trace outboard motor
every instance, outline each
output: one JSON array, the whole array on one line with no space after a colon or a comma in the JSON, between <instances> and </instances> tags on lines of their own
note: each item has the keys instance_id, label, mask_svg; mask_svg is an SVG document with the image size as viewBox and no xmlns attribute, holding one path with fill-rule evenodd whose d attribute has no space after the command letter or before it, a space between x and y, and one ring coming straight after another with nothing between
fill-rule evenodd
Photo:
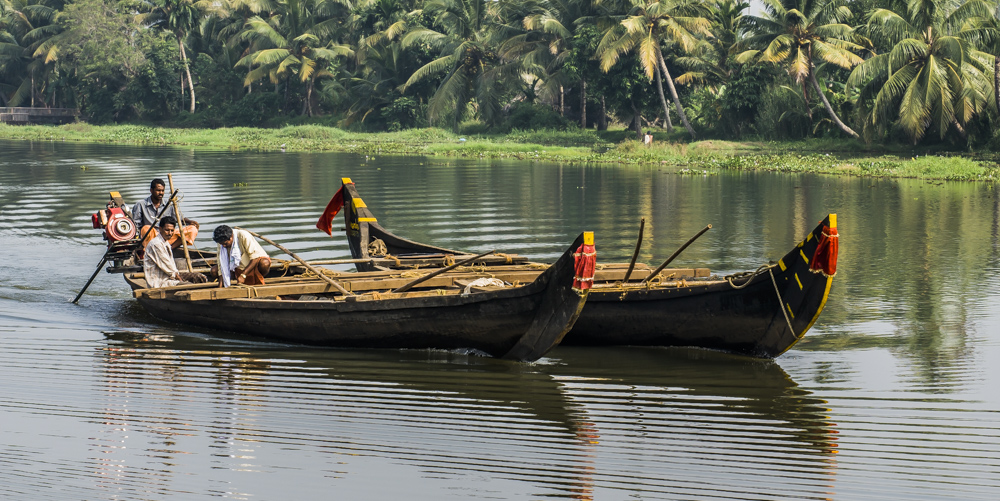
<instances>
[{"instance_id":1,"label":"outboard motor","mask_svg":"<svg viewBox=\"0 0 1000 501\"><path fill-rule=\"evenodd\" d=\"M137 229L129 211L119 192L113 191L110 194L111 199L107 204L107 208L99 211L92 215L92 221L94 229L103 229L103 235L109 246L116 242L136 239Z\"/></svg>"}]
</instances>

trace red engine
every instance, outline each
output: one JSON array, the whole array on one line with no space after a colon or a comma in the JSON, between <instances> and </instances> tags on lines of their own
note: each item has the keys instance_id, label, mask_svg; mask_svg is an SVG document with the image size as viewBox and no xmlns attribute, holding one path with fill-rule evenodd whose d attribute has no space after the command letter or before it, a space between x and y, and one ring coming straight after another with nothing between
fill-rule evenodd
<instances>
[{"instance_id":1,"label":"red engine","mask_svg":"<svg viewBox=\"0 0 1000 501\"><path fill-rule=\"evenodd\" d=\"M108 241L109 245L115 242L134 239L136 237L137 231L135 224L127 212L127 208L121 196L118 192L110 192L111 200L107 204L107 208L99 211L91 216L94 229L103 229L104 239Z\"/></svg>"}]
</instances>

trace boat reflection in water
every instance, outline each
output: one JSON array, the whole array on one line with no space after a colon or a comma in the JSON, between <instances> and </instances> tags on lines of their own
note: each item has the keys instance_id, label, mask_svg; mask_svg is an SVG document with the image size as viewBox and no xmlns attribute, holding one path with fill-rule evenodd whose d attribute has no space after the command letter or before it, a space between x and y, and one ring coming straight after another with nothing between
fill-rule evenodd
<instances>
[{"instance_id":1,"label":"boat reflection in water","mask_svg":"<svg viewBox=\"0 0 1000 501\"><path fill-rule=\"evenodd\" d=\"M510 363L456 352L332 350L254 343L216 336L107 332L105 348L96 355L106 388L104 435L93 440L92 453L98 457L97 486L123 495L221 492L236 498L275 499L292 492L301 498L335 492L345 497L439 499L444 495L462 497L618 499L640 491L646 497L826 499L832 495L837 438L823 401L800 389L776 363L705 351L682 349L560 348L537 364Z\"/></svg>"}]
</instances>

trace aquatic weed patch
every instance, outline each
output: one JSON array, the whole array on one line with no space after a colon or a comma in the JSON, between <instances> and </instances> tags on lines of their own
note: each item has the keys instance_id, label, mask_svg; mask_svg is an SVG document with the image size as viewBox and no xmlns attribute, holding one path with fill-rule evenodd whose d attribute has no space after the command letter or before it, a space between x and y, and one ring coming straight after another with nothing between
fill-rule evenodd
<instances>
[{"instance_id":1,"label":"aquatic weed patch","mask_svg":"<svg viewBox=\"0 0 1000 501\"><path fill-rule=\"evenodd\" d=\"M168 129L163 129L146 126L127 125L109 127L98 130L97 140L101 142L129 144L163 144L167 143L166 137Z\"/></svg>"},{"instance_id":2,"label":"aquatic weed patch","mask_svg":"<svg viewBox=\"0 0 1000 501\"><path fill-rule=\"evenodd\" d=\"M682 175L706 175L724 170L830 174L872 177L904 177L945 180L1000 181L1000 166L991 158L973 158L957 155L946 155L857 157L850 154L801 152L804 146L822 146L815 142L787 144L721 142L712 140L695 143L656 141L650 146L631 139L615 142L608 141L606 133L578 130L513 131L509 134L480 134L462 135L443 129L429 128L377 133L358 133L322 125L296 125L274 130L243 127L212 129L171 129L140 125L119 125L99 126L78 123L61 126L15 126L0 124L0 138L37 141L70 141L127 144L180 145L235 151L336 151L365 154L415 155L576 163L665 164L684 168ZM843 146L842 141L828 144Z\"/></svg>"}]
</instances>

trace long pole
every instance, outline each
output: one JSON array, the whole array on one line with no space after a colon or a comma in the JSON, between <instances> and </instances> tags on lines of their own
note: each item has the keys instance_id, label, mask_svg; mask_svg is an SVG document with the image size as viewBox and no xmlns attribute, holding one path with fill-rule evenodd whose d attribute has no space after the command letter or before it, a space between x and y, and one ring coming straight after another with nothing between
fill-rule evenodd
<instances>
[{"instance_id":1,"label":"long pole","mask_svg":"<svg viewBox=\"0 0 1000 501\"><path fill-rule=\"evenodd\" d=\"M105 255L85 285L78 294L72 301L72 303L76 304L93 281L104 265L107 261L107 257Z\"/></svg>"},{"instance_id":2,"label":"long pole","mask_svg":"<svg viewBox=\"0 0 1000 501\"><path fill-rule=\"evenodd\" d=\"M180 238L186 261L187 269L188 272L192 272L193 268L183 229L184 229L183 218L179 208L179 204L174 197L172 197L174 209L178 221L177 223L177 227L180 231ZM171 173L168 173L168 180L171 192L175 192Z\"/></svg>"},{"instance_id":3,"label":"long pole","mask_svg":"<svg viewBox=\"0 0 1000 501\"><path fill-rule=\"evenodd\" d=\"M478 259L495 252L495 250L492 250L478 255L437 270L421 277L391 291L391 292L396 293L404 292L417 285L431 278L466 264L473 262Z\"/></svg>"},{"instance_id":4,"label":"long pole","mask_svg":"<svg viewBox=\"0 0 1000 501\"><path fill-rule=\"evenodd\" d=\"M640 226L637 240L634 252L625 275L623 282L628 282L630 276L633 270L640 250L644 232L645 218L643 217L640 221Z\"/></svg>"},{"instance_id":5,"label":"long pole","mask_svg":"<svg viewBox=\"0 0 1000 501\"><path fill-rule=\"evenodd\" d=\"M640 285L645 283L653 277L657 275L685 249L708 230L712 228L712 224L709 224L690 239L677 250L662 264L640 282Z\"/></svg>"},{"instance_id":6,"label":"long pole","mask_svg":"<svg viewBox=\"0 0 1000 501\"><path fill-rule=\"evenodd\" d=\"M255 237L260 239L274 246L293 258L311 272L315 274L321 279L325 281L334 287L340 292L346 296L350 296L354 295L337 282L319 271L294 253L281 245L255 232L238 227L235 229L240 229L249 233ZM222 272L221 265L220 266L220 272Z\"/></svg>"}]
</instances>

